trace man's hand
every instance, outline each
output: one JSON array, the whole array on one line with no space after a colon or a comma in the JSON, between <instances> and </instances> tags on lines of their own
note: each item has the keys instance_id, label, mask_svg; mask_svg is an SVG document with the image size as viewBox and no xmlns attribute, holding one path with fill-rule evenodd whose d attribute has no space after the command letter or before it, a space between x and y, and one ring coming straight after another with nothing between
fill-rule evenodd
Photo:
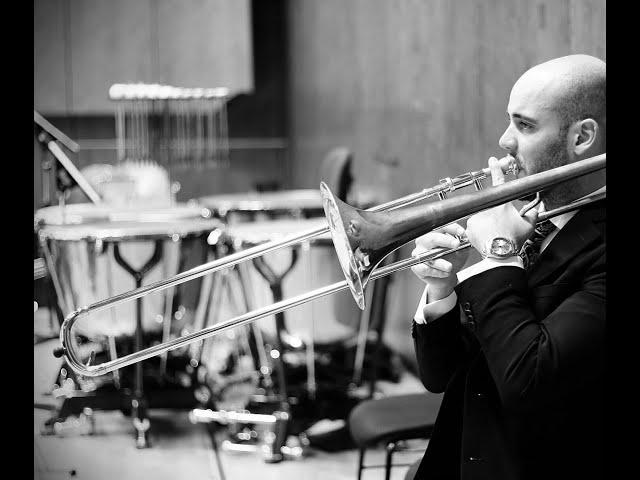
<instances>
[{"instance_id":1,"label":"man's hand","mask_svg":"<svg viewBox=\"0 0 640 480\"><path fill-rule=\"evenodd\" d=\"M464 249L449 255L445 258L441 258L413 266L411 269L415 275L429 286L428 295L428 301L431 302L445 298L452 293L457 283L457 273L465 263L468 255L468 250ZM413 256L438 248L450 249L459 246L460 240L454 235L463 236L465 231L463 227L458 224L451 224L428 233L415 240L416 246L412 252Z\"/></svg>"},{"instance_id":2,"label":"man's hand","mask_svg":"<svg viewBox=\"0 0 640 480\"><path fill-rule=\"evenodd\" d=\"M518 248L531 236L536 224L538 213L537 208L533 208L521 217L512 201L475 214L467 220L466 236L474 248L482 254L488 241L496 237L503 237L513 240ZM493 186L502 185L505 181L504 174L496 157L490 157L489 162Z\"/></svg>"}]
</instances>

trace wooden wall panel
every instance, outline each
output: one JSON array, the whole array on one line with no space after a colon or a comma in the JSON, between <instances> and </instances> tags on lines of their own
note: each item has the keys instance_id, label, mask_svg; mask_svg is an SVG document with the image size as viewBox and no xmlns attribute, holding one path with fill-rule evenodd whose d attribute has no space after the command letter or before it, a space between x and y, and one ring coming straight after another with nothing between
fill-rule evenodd
<instances>
[{"instance_id":1,"label":"wooden wall panel","mask_svg":"<svg viewBox=\"0 0 640 480\"><path fill-rule=\"evenodd\" d=\"M206 87L229 86L236 92L250 92L253 87L253 76L250 22L251 15L248 0L193 0L176 2L175 0L157 0L154 7L157 11L158 61L157 82L188 87Z\"/></svg>"},{"instance_id":2,"label":"wooden wall panel","mask_svg":"<svg viewBox=\"0 0 640 480\"><path fill-rule=\"evenodd\" d=\"M571 33L570 38L572 51L585 53L594 55L606 61L606 5L604 0L569 0L570 7Z\"/></svg>"},{"instance_id":3,"label":"wooden wall panel","mask_svg":"<svg viewBox=\"0 0 640 480\"><path fill-rule=\"evenodd\" d=\"M113 0L106 2L99 0L70 0L70 38L72 73L72 111L78 114L114 111L113 103L108 97L109 87L115 83L140 82L154 82L152 59L152 35L151 0Z\"/></svg>"},{"instance_id":4,"label":"wooden wall panel","mask_svg":"<svg viewBox=\"0 0 640 480\"><path fill-rule=\"evenodd\" d=\"M66 76L68 64L65 48L65 28L66 20L65 0L52 0L45 2L34 1L34 104L39 110L60 114L67 113L68 105Z\"/></svg>"},{"instance_id":5,"label":"wooden wall panel","mask_svg":"<svg viewBox=\"0 0 640 480\"><path fill-rule=\"evenodd\" d=\"M293 188L317 188L321 162L328 151L339 144L351 148L355 157L354 173L357 190L373 192L381 201L435 184L441 178L484 167L489 156L502 154L497 142L506 126L505 112L512 84L530 66L554 57L575 53L587 53L605 59L605 0L537 0L533 1L491 0L476 1L418 0L297 0L289 3L290 73L291 92L290 103ZM407 329L423 287L410 272L395 274L389 297L389 326L385 339L400 351L413 351ZM397 167L389 167L385 160L397 159Z\"/></svg>"},{"instance_id":6,"label":"wooden wall panel","mask_svg":"<svg viewBox=\"0 0 640 480\"><path fill-rule=\"evenodd\" d=\"M253 58L251 32L250 0L133 0L34 0L34 107L44 114L100 115L111 114L115 106L108 98L109 87L114 83L165 83L183 87L204 87L227 86L233 94L253 91Z\"/></svg>"}]
</instances>

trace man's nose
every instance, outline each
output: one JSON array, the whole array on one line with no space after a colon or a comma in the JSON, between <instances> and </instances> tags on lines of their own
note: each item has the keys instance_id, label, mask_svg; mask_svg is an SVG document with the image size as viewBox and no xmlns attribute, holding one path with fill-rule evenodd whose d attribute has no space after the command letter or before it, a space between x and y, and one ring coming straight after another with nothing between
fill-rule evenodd
<instances>
[{"instance_id":1,"label":"man's nose","mask_svg":"<svg viewBox=\"0 0 640 480\"><path fill-rule=\"evenodd\" d=\"M517 144L514 136L511 129L509 125L499 140L499 146L510 153L516 152L515 151Z\"/></svg>"}]
</instances>

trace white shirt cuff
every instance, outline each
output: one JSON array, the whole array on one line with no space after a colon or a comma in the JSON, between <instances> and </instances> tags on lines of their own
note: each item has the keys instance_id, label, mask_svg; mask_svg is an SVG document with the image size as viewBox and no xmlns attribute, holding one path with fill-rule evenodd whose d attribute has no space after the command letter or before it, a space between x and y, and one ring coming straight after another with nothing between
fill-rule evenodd
<instances>
[{"instance_id":1,"label":"white shirt cuff","mask_svg":"<svg viewBox=\"0 0 640 480\"><path fill-rule=\"evenodd\" d=\"M490 269L505 266L515 266L524 269L524 265L522 260L518 255L514 255L505 259L486 258L457 273L458 283L460 283L472 276L476 275Z\"/></svg>"},{"instance_id":2,"label":"white shirt cuff","mask_svg":"<svg viewBox=\"0 0 640 480\"><path fill-rule=\"evenodd\" d=\"M454 290L449 296L439 300L427 303L428 295L428 284L424 290L414 316L415 323L424 324L437 318L445 314L455 307L457 300L457 295ZM472 276L479 274L490 269L505 266L514 266L524 269L523 260L518 256L514 256L504 259L486 258L457 273L458 283L460 283Z\"/></svg>"},{"instance_id":3,"label":"white shirt cuff","mask_svg":"<svg viewBox=\"0 0 640 480\"><path fill-rule=\"evenodd\" d=\"M415 323L424 324L445 314L455 307L457 300L457 295L454 290L449 296L433 302L427 303L428 291L428 284L425 288L414 317Z\"/></svg>"}]
</instances>

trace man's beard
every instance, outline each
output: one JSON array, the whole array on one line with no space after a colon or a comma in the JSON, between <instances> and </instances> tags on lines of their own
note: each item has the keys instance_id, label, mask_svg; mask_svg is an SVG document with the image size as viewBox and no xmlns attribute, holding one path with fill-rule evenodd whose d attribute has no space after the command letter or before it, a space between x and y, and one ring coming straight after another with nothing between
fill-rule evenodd
<instances>
[{"instance_id":1,"label":"man's beard","mask_svg":"<svg viewBox=\"0 0 640 480\"><path fill-rule=\"evenodd\" d=\"M535 171L528 173L530 174L542 172L551 169L566 165L569 161L569 157L566 148L566 132L561 132L556 141L552 143L539 155L538 160L535 166ZM575 181L567 181L540 192L541 198L545 205L546 210L567 204L569 200L573 199L572 193L575 185ZM535 193L521 198L522 201L530 202L536 197Z\"/></svg>"}]
</instances>

